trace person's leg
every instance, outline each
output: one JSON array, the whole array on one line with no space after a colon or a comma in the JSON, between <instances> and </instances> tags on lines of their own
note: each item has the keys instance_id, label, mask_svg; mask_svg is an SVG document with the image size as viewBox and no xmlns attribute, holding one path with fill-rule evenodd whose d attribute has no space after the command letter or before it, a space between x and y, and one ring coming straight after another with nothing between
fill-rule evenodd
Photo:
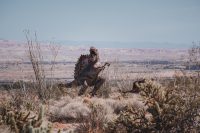
<instances>
[{"instance_id":1,"label":"person's leg","mask_svg":"<svg viewBox=\"0 0 200 133\"><path fill-rule=\"evenodd\" d=\"M86 81L87 80L85 80L80 90L78 95L80 96L84 94L86 91L88 87L88 85Z\"/></svg>"},{"instance_id":2,"label":"person's leg","mask_svg":"<svg viewBox=\"0 0 200 133\"><path fill-rule=\"evenodd\" d=\"M99 76L97 80L96 80L94 88L92 92L91 91L91 96L97 95L96 94L97 90L98 91L105 81L105 79L100 77Z\"/></svg>"}]
</instances>

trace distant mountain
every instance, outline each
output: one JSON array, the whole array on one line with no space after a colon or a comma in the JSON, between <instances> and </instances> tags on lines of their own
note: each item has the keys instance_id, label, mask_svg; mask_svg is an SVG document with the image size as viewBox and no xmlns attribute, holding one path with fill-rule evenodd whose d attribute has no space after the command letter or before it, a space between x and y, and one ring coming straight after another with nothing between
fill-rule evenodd
<instances>
[{"instance_id":1,"label":"distant mountain","mask_svg":"<svg viewBox=\"0 0 200 133\"><path fill-rule=\"evenodd\" d=\"M148 61L152 60L173 61L178 61L185 60L187 56L187 49L180 49L158 48L127 48L104 48L104 47L103 43L99 49L100 55L102 61L139 61L144 60ZM24 61L24 62L29 61L28 58L27 48L25 44L26 43L13 41L4 40L0 40L0 62ZM80 55L83 54L88 54L89 52L89 47L92 46L97 46L90 43L86 43L86 45L82 45L78 43L74 44L76 42L69 42L66 44L59 45L60 49L57 57L57 61L71 62L75 62ZM46 61L50 61L52 59L52 55L51 51L46 43L43 42L41 46L42 52ZM111 45L115 44L113 43L114 44L109 44Z\"/></svg>"},{"instance_id":2,"label":"distant mountain","mask_svg":"<svg viewBox=\"0 0 200 133\"><path fill-rule=\"evenodd\" d=\"M72 41L66 40L62 40L60 41L55 41L56 43L65 45L70 46L68 45L81 46L89 46L93 45L99 48L157 48L161 49L159 48L179 49L185 49L190 47L192 43L190 44L182 43L178 43L162 42L163 43L155 42L116 42L100 41Z\"/></svg>"}]
</instances>

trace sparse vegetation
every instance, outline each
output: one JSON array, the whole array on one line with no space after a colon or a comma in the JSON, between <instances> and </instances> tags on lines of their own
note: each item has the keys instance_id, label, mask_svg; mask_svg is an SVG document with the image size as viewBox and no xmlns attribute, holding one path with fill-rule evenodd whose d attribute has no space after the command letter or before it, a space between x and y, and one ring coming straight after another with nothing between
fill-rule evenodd
<instances>
[{"instance_id":1,"label":"sparse vegetation","mask_svg":"<svg viewBox=\"0 0 200 133\"><path fill-rule=\"evenodd\" d=\"M154 82L150 81L150 80L140 85L140 93L144 98L145 105L148 105L146 110L142 109L142 110L138 109L133 106L129 107L127 106L124 111L121 112L119 116L114 122L109 124L114 127L109 127L109 129L114 129L109 132L120 132L118 127L121 127L121 132L179 132L198 132L199 130L200 107L199 90L200 90L198 78L183 76L185 77L176 77L174 86L169 88L163 88L159 85Z\"/></svg>"},{"instance_id":2,"label":"sparse vegetation","mask_svg":"<svg viewBox=\"0 0 200 133\"><path fill-rule=\"evenodd\" d=\"M16 133L35 133L40 132L49 133L51 130L51 126L47 123L44 124L44 108L42 105L37 117L30 112L26 113L27 112L18 111L13 109L7 105L1 105L1 113L0 111L1 120L0 118L1 124L5 124L10 126L10 130L15 132Z\"/></svg>"},{"instance_id":3,"label":"sparse vegetation","mask_svg":"<svg viewBox=\"0 0 200 133\"><path fill-rule=\"evenodd\" d=\"M161 132L165 133L172 132L200 132L200 81L198 72L194 71L176 70L174 76L169 79L156 80L138 77L135 79L131 79L128 73L123 72L118 66L121 62L118 62L111 68L105 70L102 75L106 80L102 88L97 92L97 96L91 98L91 97L86 94L82 96L78 96L78 90L81 88L62 88L62 90L57 87L57 82L53 79L56 68L55 64L59 49L50 47L53 52L50 70L50 74L52 78L49 81L46 76L46 69L43 63L44 59L41 48L36 35L35 36L35 40L30 39L28 31L27 34L27 45L29 56L34 74L35 77L33 81L18 81L8 86L5 90L1 90L0 103L0 128L4 129L8 132L31 132L27 129L36 130L45 130L45 132L56 131L54 132L70 131L80 133L122 133L145 132ZM195 47L189 50L189 59L193 64L198 65L199 47ZM40 110L40 105L42 103L46 106ZM44 115L44 109L46 113Z\"/></svg>"}]
</instances>

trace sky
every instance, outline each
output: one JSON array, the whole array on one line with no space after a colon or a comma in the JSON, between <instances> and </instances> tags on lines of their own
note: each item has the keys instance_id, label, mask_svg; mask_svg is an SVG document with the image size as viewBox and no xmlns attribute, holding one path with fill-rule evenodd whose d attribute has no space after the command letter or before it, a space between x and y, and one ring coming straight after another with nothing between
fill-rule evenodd
<instances>
[{"instance_id":1,"label":"sky","mask_svg":"<svg viewBox=\"0 0 200 133\"><path fill-rule=\"evenodd\" d=\"M25 37L23 30L27 29L33 32L37 31L38 39L42 41L54 41L68 44L77 44L92 43L98 47L142 47L146 48L157 47L169 47L178 48L187 47L194 42L200 41L200 0L0 0L0 39L14 40L19 41L25 41Z\"/></svg>"}]
</instances>

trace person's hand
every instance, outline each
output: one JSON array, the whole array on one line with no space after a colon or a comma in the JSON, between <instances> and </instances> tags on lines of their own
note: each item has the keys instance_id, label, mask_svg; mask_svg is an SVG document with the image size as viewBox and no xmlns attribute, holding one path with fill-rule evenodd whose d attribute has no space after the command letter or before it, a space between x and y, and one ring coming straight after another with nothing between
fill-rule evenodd
<instances>
[{"instance_id":1,"label":"person's hand","mask_svg":"<svg viewBox=\"0 0 200 133\"><path fill-rule=\"evenodd\" d=\"M105 65L110 66L110 63L106 62L105 61Z\"/></svg>"}]
</instances>

